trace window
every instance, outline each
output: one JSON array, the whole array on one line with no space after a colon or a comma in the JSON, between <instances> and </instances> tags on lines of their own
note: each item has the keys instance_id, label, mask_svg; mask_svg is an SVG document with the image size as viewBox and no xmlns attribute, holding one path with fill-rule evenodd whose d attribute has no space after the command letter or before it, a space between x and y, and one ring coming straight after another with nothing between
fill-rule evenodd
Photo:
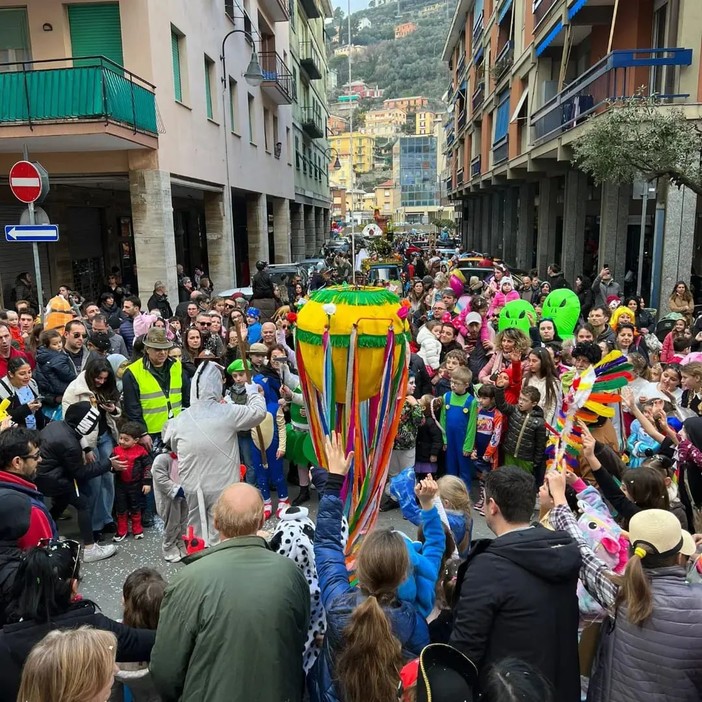
<instances>
[{"instance_id":1,"label":"window","mask_svg":"<svg viewBox=\"0 0 702 702\"><path fill-rule=\"evenodd\" d=\"M263 119L264 135L264 145L265 149L269 154L271 150L270 137L269 133L270 131L269 125L270 121L270 112L265 106L263 110L264 121Z\"/></svg>"},{"instance_id":2,"label":"window","mask_svg":"<svg viewBox=\"0 0 702 702\"><path fill-rule=\"evenodd\" d=\"M212 93L212 87L215 77L214 62L209 57L205 55L204 60L205 97L207 119L214 120Z\"/></svg>"},{"instance_id":3,"label":"window","mask_svg":"<svg viewBox=\"0 0 702 702\"><path fill-rule=\"evenodd\" d=\"M496 111L495 124L494 143L501 141L507 137L509 125L509 119L510 115L509 110L509 102L510 94L509 89L502 92L498 97L498 105Z\"/></svg>"},{"instance_id":4,"label":"window","mask_svg":"<svg viewBox=\"0 0 702 702\"><path fill-rule=\"evenodd\" d=\"M175 101L183 102L182 78L181 69L181 53L183 37L172 26L171 31L171 43L173 70L174 90Z\"/></svg>"},{"instance_id":5,"label":"window","mask_svg":"<svg viewBox=\"0 0 702 702\"><path fill-rule=\"evenodd\" d=\"M233 21L235 16L234 11L234 0L224 0L225 14Z\"/></svg>"},{"instance_id":6,"label":"window","mask_svg":"<svg viewBox=\"0 0 702 702\"><path fill-rule=\"evenodd\" d=\"M279 140L278 125L278 119L276 115L273 115L272 120L272 140L274 149Z\"/></svg>"},{"instance_id":7,"label":"window","mask_svg":"<svg viewBox=\"0 0 702 702\"><path fill-rule=\"evenodd\" d=\"M70 26L71 48L75 66L97 65L98 59L85 57L104 56L120 66L124 66L119 3L115 2L95 4L74 4L68 5L68 17Z\"/></svg>"},{"instance_id":8,"label":"window","mask_svg":"<svg viewBox=\"0 0 702 702\"><path fill-rule=\"evenodd\" d=\"M255 106L254 97L250 94L247 95L248 103L248 121L249 139L250 143L255 145Z\"/></svg>"},{"instance_id":9,"label":"window","mask_svg":"<svg viewBox=\"0 0 702 702\"><path fill-rule=\"evenodd\" d=\"M26 9L0 9L0 63L7 63L29 61L31 57ZM0 67L0 72L11 70L21 70L21 66Z\"/></svg>"},{"instance_id":10,"label":"window","mask_svg":"<svg viewBox=\"0 0 702 702\"><path fill-rule=\"evenodd\" d=\"M300 154L299 143L299 139L296 135L295 140L295 150L296 164L296 168L299 172L300 168ZM289 134L289 129L288 132Z\"/></svg>"},{"instance_id":11,"label":"window","mask_svg":"<svg viewBox=\"0 0 702 702\"><path fill-rule=\"evenodd\" d=\"M292 165L291 156L291 131L289 127L286 127L286 146L288 162L288 165Z\"/></svg>"},{"instance_id":12,"label":"window","mask_svg":"<svg viewBox=\"0 0 702 702\"><path fill-rule=\"evenodd\" d=\"M297 102L297 97L298 93L297 88L297 72L296 67L293 66L292 71L292 97L294 102Z\"/></svg>"},{"instance_id":13,"label":"window","mask_svg":"<svg viewBox=\"0 0 702 702\"><path fill-rule=\"evenodd\" d=\"M229 105L230 111L230 126L232 133L239 133L238 106L238 86L237 81L229 77L229 93L230 101Z\"/></svg>"}]
</instances>

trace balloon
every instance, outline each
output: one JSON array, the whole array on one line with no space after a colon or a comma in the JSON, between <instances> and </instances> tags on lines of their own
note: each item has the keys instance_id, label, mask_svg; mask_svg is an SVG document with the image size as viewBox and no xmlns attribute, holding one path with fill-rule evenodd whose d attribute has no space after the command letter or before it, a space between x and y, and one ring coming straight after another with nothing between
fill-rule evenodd
<instances>
[{"instance_id":1,"label":"balloon","mask_svg":"<svg viewBox=\"0 0 702 702\"><path fill-rule=\"evenodd\" d=\"M542 308L542 318L553 319L557 332L561 339L571 338L580 315L581 308L579 299L576 293L569 289L563 288L554 290L545 298Z\"/></svg>"},{"instance_id":2,"label":"balloon","mask_svg":"<svg viewBox=\"0 0 702 702\"><path fill-rule=\"evenodd\" d=\"M347 362L351 331L357 325L361 372L357 389L360 402L379 393L385 362L385 349L390 327L395 331L395 364L399 360L401 348L409 340L408 323L397 315L401 307L399 297L383 288L365 287L335 286L314 292L309 300L298 313L296 339L304 367L312 383L319 392L324 392L323 374L324 366L323 334L328 325L332 350L334 400L339 403L346 403Z\"/></svg>"},{"instance_id":3,"label":"balloon","mask_svg":"<svg viewBox=\"0 0 702 702\"><path fill-rule=\"evenodd\" d=\"M464 293L465 279L464 274L458 269L456 269L451 272L451 275L449 281L449 286L455 294L457 298L461 297Z\"/></svg>"},{"instance_id":4,"label":"balloon","mask_svg":"<svg viewBox=\"0 0 702 702\"><path fill-rule=\"evenodd\" d=\"M536 322L536 313L532 304L525 300L520 299L511 301L506 303L500 312L498 319L498 331L502 331L509 328L516 328L528 335L530 327L534 326Z\"/></svg>"},{"instance_id":5,"label":"balloon","mask_svg":"<svg viewBox=\"0 0 702 702\"><path fill-rule=\"evenodd\" d=\"M46 317L44 326L45 330L56 329L63 331L65 324L74 319L70 303L66 299L59 295L50 299L49 304L49 312Z\"/></svg>"}]
</instances>

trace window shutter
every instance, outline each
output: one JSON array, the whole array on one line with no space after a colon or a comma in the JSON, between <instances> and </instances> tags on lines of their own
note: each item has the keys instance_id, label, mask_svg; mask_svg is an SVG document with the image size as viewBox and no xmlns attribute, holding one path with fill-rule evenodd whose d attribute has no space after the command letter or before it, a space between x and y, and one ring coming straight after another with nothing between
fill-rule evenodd
<instances>
[{"instance_id":1,"label":"window shutter","mask_svg":"<svg viewBox=\"0 0 702 702\"><path fill-rule=\"evenodd\" d=\"M72 52L74 60L74 66L96 65L97 60L79 60L83 57L92 56L104 56L120 66L124 65L119 7L119 3L103 3L99 4L73 4L68 7Z\"/></svg>"},{"instance_id":2,"label":"window shutter","mask_svg":"<svg viewBox=\"0 0 702 702\"><path fill-rule=\"evenodd\" d=\"M175 32L171 32L171 42L172 56L174 85L174 94L177 101L182 102L182 89L180 63L179 41L179 37Z\"/></svg>"}]
</instances>

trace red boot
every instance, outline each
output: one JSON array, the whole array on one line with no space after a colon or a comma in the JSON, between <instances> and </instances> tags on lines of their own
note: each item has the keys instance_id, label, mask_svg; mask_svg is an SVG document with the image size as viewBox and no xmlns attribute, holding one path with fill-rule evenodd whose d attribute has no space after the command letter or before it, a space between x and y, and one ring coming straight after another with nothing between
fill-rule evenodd
<instances>
[{"instance_id":1,"label":"red boot","mask_svg":"<svg viewBox=\"0 0 702 702\"><path fill-rule=\"evenodd\" d=\"M128 531L128 513L122 514L117 514L117 531L113 537L113 541L117 542L121 542L126 538Z\"/></svg>"},{"instance_id":2,"label":"red boot","mask_svg":"<svg viewBox=\"0 0 702 702\"><path fill-rule=\"evenodd\" d=\"M144 539L143 530L141 519L141 513L138 509L137 511L131 514L130 515L132 530L133 537L136 539Z\"/></svg>"}]
</instances>

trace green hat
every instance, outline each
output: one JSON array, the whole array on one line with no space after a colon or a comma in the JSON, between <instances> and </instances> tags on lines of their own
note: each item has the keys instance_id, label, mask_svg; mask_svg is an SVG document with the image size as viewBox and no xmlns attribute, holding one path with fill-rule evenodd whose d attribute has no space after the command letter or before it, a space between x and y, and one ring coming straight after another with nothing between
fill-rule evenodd
<instances>
[{"instance_id":1,"label":"green hat","mask_svg":"<svg viewBox=\"0 0 702 702\"><path fill-rule=\"evenodd\" d=\"M236 359L226 369L228 374L231 374L235 372L242 372L245 370L244 365L244 361L241 359ZM251 366L248 362L246 365L248 370L251 370Z\"/></svg>"}]
</instances>

